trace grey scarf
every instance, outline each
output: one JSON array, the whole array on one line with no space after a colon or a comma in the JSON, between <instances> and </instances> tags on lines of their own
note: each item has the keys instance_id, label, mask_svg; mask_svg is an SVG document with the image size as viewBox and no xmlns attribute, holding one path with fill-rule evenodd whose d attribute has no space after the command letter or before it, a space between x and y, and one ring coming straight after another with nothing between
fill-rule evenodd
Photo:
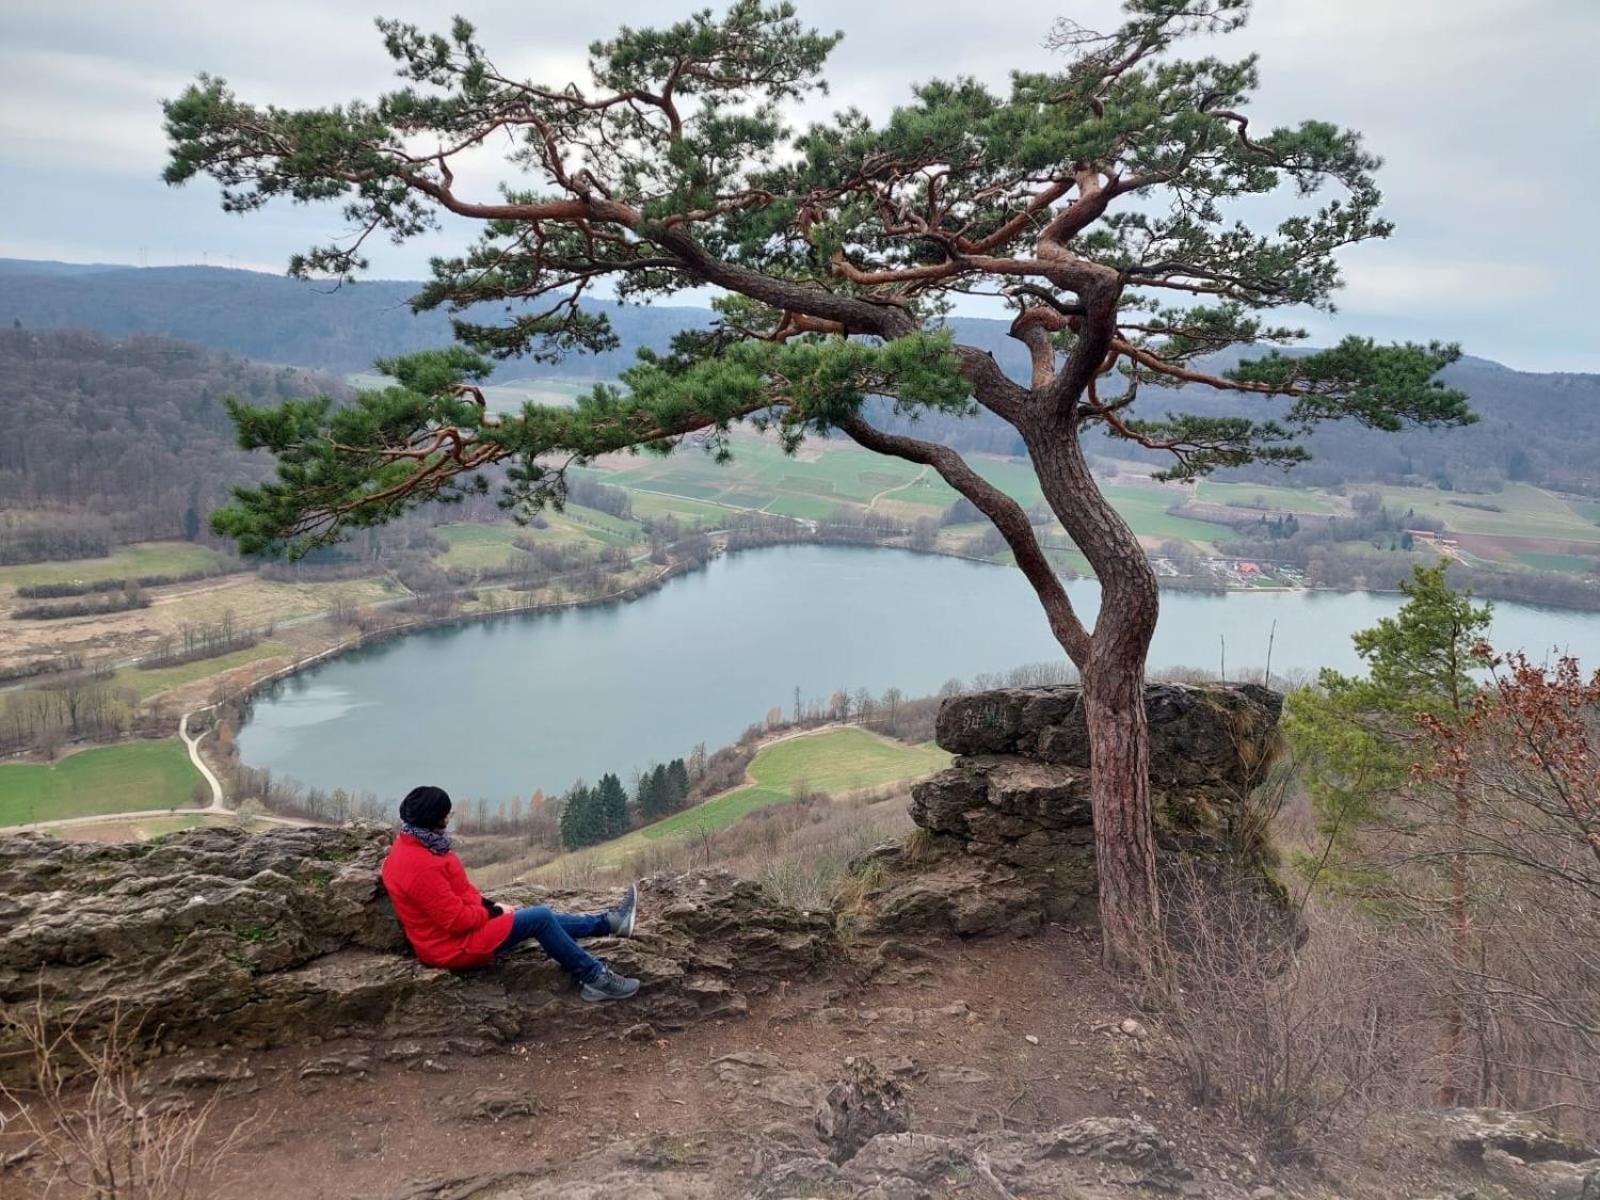
<instances>
[{"instance_id":1,"label":"grey scarf","mask_svg":"<svg viewBox=\"0 0 1600 1200\"><path fill-rule=\"evenodd\" d=\"M450 836L441 830L424 829L404 822L401 825L401 832L415 839L424 845L432 854L441 856L451 851L452 845Z\"/></svg>"}]
</instances>

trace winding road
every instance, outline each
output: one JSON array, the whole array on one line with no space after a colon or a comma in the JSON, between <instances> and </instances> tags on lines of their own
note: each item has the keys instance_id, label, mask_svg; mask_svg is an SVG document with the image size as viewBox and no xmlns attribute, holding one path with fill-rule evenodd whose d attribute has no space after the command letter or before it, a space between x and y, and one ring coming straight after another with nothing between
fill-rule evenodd
<instances>
[{"instance_id":1,"label":"winding road","mask_svg":"<svg viewBox=\"0 0 1600 1200\"><path fill-rule=\"evenodd\" d=\"M220 781L199 753L199 746L209 729L193 735L189 730L189 718L216 706L212 705L184 713L180 719L178 731L192 763L206 782L211 794L209 806L193 808L169 808L100 814L81 817L56 819L6 827L0 833L45 831L117 821L131 821L173 816L200 815L239 817L239 813L225 806L223 789ZM314 826L319 822L262 813L250 813L244 819L294 827Z\"/></svg>"},{"instance_id":2,"label":"winding road","mask_svg":"<svg viewBox=\"0 0 1600 1200\"><path fill-rule=\"evenodd\" d=\"M190 717L208 709L199 709L182 714L180 720L178 732L185 745L190 760L208 784L212 798L209 806L199 811L212 813L229 812L224 806L224 794L220 781L202 758L198 749L200 741L208 730L196 735L191 735L188 728Z\"/></svg>"}]
</instances>

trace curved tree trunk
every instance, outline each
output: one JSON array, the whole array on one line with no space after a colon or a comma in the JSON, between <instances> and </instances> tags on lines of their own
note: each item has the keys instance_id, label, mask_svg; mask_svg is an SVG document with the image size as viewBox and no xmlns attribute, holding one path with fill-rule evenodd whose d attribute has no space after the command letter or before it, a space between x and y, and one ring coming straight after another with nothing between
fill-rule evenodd
<instances>
[{"instance_id":1,"label":"curved tree trunk","mask_svg":"<svg viewBox=\"0 0 1600 1200\"><path fill-rule=\"evenodd\" d=\"M1159 596L1155 576L1134 533L1097 488L1075 431L1049 430L1024 432L1044 494L1071 537L1094 568L1103 592L1086 662L1080 662L1091 756L1091 793L1098 874L1098 906L1106 965L1125 971L1149 970L1158 958L1160 911L1149 781L1149 738L1144 693L1145 661L1158 614Z\"/></svg>"}]
</instances>

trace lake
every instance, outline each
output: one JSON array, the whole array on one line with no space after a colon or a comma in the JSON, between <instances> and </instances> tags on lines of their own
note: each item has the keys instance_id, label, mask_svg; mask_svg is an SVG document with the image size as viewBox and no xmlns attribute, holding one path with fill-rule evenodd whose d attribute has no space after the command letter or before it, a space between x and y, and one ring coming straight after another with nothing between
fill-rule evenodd
<instances>
[{"instance_id":1,"label":"lake","mask_svg":"<svg viewBox=\"0 0 1600 1200\"><path fill-rule=\"evenodd\" d=\"M898 550L797 544L723 557L632 603L507 617L411 635L335 659L261 693L237 741L243 761L309 785L397 798L420 782L441 785L459 799L552 793L611 769L626 779L635 767L728 743L775 706L791 710L796 687L807 700L865 686L876 694L894 685L910 696L934 693L946 681L1061 657L1030 587L1016 569ZM1326 666L1359 670L1349 635L1398 609L1400 596L1362 593L1274 592L1199 593L1167 591L1153 647L1151 669L1186 665L1217 671L1224 638L1229 676L1263 666L1275 622L1271 663L1274 675ZM1541 657L1554 648L1575 653L1589 666L1600 662L1600 615L1496 604L1493 643ZM1068 588L1086 623L1098 609L1098 584L1080 579Z\"/></svg>"}]
</instances>

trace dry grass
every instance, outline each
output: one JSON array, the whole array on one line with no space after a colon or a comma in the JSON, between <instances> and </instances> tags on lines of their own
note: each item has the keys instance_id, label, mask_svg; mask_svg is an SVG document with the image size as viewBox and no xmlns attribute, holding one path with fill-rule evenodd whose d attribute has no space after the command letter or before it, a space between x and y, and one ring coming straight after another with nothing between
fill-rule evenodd
<instances>
[{"instance_id":1,"label":"dry grass","mask_svg":"<svg viewBox=\"0 0 1600 1200\"><path fill-rule=\"evenodd\" d=\"M1381 1111L1395 1111L1427 1102L1436 1065L1429 1062L1432 1014L1418 965L1402 944L1365 917L1350 910L1312 902L1289 910L1247 878L1185 866L1174 873L1165 902L1173 973L1161 1022L1172 1036L1195 1104L1217 1108L1257 1132L1269 1154L1284 1158L1307 1156Z\"/></svg>"},{"instance_id":2,"label":"dry grass","mask_svg":"<svg viewBox=\"0 0 1600 1200\"><path fill-rule=\"evenodd\" d=\"M209 1128L220 1097L216 1093L199 1105L152 1101L136 1064L140 1028L118 1011L102 1037L93 1041L81 1036L72 1017L61 1018L41 999L32 1005L0 1012L0 1045L10 1066L19 1066L28 1083L15 1088L0 1082L0 1130L21 1135L28 1142L22 1157L48 1195L65 1189L94 1200L180 1200L202 1194L201 1186L249 1133L249 1121L225 1131Z\"/></svg>"},{"instance_id":3,"label":"dry grass","mask_svg":"<svg viewBox=\"0 0 1600 1200\"><path fill-rule=\"evenodd\" d=\"M761 883L777 900L811 912L831 907L852 863L876 845L905 838L912 830L904 788L837 799L816 792L756 811L721 829L693 829L684 837L644 844L616 863L589 854L573 854L540 864L537 855L492 865L474 873L487 890L503 885L537 868L540 882L566 888L614 885L660 872L680 872L715 865Z\"/></svg>"},{"instance_id":4,"label":"dry grass","mask_svg":"<svg viewBox=\"0 0 1600 1200\"><path fill-rule=\"evenodd\" d=\"M8 621L0 665L77 652L87 662L153 653L163 638L176 638L184 626L214 625L229 616L235 629L258 629L328 611L340 603L358 605L398 595L376 579L305 583L276 582L240 574L147 590L153 601L150 607L126 612L54 621Z\"/></svg>"}]
</instances>

